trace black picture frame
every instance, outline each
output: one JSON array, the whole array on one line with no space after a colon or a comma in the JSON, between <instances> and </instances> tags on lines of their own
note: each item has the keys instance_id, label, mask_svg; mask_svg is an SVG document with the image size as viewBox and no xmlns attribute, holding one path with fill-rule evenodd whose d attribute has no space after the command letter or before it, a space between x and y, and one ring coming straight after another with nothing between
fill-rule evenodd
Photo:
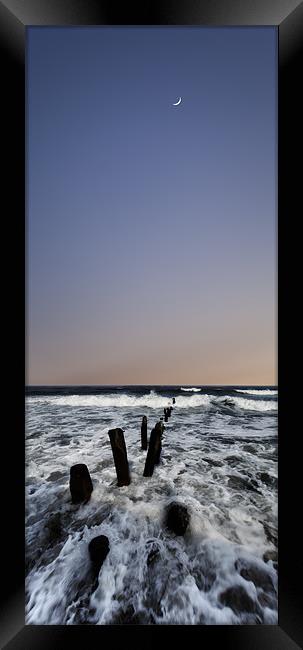
<instances>
[{"instance_id":1,"label":"black picture frame","mask_svg":"<svg viewBox=\"0 0 303 650\"><path fill-rule=\"evenodd\" d=\"M3 322L7 329L2 340L9 351L9 362L5 372L4 400L9 413L9 428L3 428L1 473L2 479L2 564L8 567L7 578L1 586L3 605L1 609L0 636L1 647L8 650L62 648L79 643L96 647L96 643L104 642L149 646L170 639L173 626L26 626L24 619L24 418L24 374L25 345L22 332L25 321L25 250L26 246L25 189L26 154L25 133L25 46L26 27L34 25L172 25L247 26L275 25L278 30L279 52L278 91L278 219L279 300L278 304L279 340L278 358L279 380L279 625L272 626L177 626L178 639L181 644L188 641L188 635L196 637L190 642L209 642L232 648L286 650L295 650L303 640L300 604L300 580L301 548L299 531L300 457L294 450L294 428L290 429L289 418L293 405L291 382L290 358L295 351L295 344L288 336L287 351L285 345L290 317L296 303L292 284L296 271L296 259L300 259L299 245L289 228L297 211L300 186L296 181L297 167L293 154L300 129L298 93L302 71L299 58L302 41L303 5L296 0L210 0L198 3L194 0L180 1L145 2L138 10L126 4L122 10L112 2L93 0L0 0L0 37L3 99L1 107L3 128L8 136L6 146L2 151L5 167L2 177L2 203L6 202L4 224L5 228L3 252L10 252L3 271L2 293L6 311ZM287 250L291 253L286 265Z\"/></svg>"}]
</instances>

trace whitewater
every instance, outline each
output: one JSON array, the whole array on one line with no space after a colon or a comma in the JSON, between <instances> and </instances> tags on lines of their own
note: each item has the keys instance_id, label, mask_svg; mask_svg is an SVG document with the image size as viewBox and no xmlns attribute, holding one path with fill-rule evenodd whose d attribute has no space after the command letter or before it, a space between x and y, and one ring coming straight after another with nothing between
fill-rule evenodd
<instances>
[{"instance_id":1,"label":"whitewater","mask_svg":"<svg viewBox=\"0 0 303 650\"><path fill-rule=\"evenodd\" d=\"M36 625L197 624L214 625L277 624L277 581L278 577L277 534L277 387L183 387L28 387L26 398L26 623ZM143 414L147 416L149 434L167 406L173 404L172 416L165 425L161 459L151 478L142 477L147 452L141 450L140 428ZM118 489L108 430L120 426L124 431L131 477L130 485ZM88 504L72 505L69 487L70 466L83 462L88 466L93 484L93 491ZM190 523L184 536L177 536L166 528L164 518L165 508L175 500L186 506L190 515ZM99 572L97 585L92 582L88 543L99 534L109 538L110 550Z\"/></svg>"}]
</instances>

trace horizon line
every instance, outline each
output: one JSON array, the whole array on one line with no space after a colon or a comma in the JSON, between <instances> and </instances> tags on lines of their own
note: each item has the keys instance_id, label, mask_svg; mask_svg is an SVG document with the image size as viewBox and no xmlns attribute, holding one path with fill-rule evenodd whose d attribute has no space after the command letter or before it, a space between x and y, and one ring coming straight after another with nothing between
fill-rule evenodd
<instances>
[{"instance_id":1,"label":"horizon line","mask_svg":"<svg viewBox=\"0 0 303 650\"><path fill-rule=\"evenodd\" d=\"M157 383L147 384L142 383L136 384L98 384L84 383L86 384L78 383L74 383L72 384L25 384L25 388L42 387L71 387L75 386L80 387L84 386L97 387L114 387L121 386L126 387L143 386L147 387L152 386L156 386L163 387L167 386L176 387L181 387L181 383L175 384L155 384ZM221 386L225 387L229 386L250 387L257 387L261 386L270 387L278 387L278 384L248 384L244 383L238 384L200 384L193 382L190 384L183 383L182 386L187 387L193 386L194 387L201 387Z\"/></svg>"}]
</instances>

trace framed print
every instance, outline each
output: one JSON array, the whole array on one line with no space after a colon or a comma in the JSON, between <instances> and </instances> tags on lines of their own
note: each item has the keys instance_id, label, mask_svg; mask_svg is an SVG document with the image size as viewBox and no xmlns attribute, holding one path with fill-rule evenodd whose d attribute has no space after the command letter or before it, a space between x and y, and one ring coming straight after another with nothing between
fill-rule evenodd
<instances>
[{"instance_id":1,"label":"framed print","mask_svg":"<svg viewBox=\"0 0 303 650\"><path fill-rule=\"evenodd\" d=\"M11 431L4 438L7 477L3 480L5 554L10 566L3 611L2 648L66 646L80 635L85 643L105 634L111 643L129 634L129 643L155 642L158 636L206 634L233 647L298 648L301 641L298 563L292 555L292 540L298 539L296 494L299 473L290 440L288 419L295 389L289 385L289 356L282 347L289 294L283 284L289 213L296 195L292 151L299 115L296 100L303 5L297 2L256 4L253 13L249 3L203 3L173 10L164 3L159 10L113 12L109 5L92 2L24 3L9 0L0 4L1 38L6 86L4 123L10 136L7 156L9 220L5 223L16 261L7 294L13 342L6 382ZM20 323L25 323L25 345L21 344ZM12 537L17 544L12 558Z\"/></svg>"}]
</instances>

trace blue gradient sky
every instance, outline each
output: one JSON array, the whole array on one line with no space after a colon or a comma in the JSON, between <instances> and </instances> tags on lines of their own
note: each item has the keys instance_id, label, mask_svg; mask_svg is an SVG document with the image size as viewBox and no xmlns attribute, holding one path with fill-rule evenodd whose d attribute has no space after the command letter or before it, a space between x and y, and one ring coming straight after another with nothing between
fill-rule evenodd
<instances>
[{"instance_id":1,"label":"blue gradient sky","mask_svg":"<svg viewBox=\"0 0 303 650\"><path fill-rule=\"evenodd\" d=\"M27 384L180 384L271 384L277 382L276 371L276 98L277 36L275 28L32 28L28 29L27 110L28 202L27 235ZM171 106L181 95L181 106Z\"/></svg>"}]
</instances>

